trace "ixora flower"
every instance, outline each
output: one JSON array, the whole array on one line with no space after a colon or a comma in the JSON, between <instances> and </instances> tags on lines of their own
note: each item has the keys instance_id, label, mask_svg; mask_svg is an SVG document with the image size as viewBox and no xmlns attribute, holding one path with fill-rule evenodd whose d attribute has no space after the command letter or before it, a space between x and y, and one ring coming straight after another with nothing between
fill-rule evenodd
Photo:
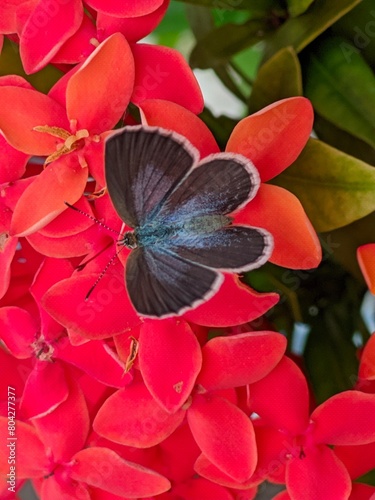
<instances>
[{"instance_id":1,"label":"ixora flower","mask_svg":"<svg viewBox=\"0 0 375 500\"><path fill-rule=\"evenodd\" d=\"M16 206L12 221L12 233L21 236L37 231L66 209L64 202L75 203L84 191L88 176L88 169L97 182L98 189L104 186L103 139L122 117L130 100L137 102L149 96L167 97L190 107L195 111L201 111L202 97L197 83L186 63L177 52L170 49L161 52L158 60L158 50L147 46L135 47L133 53L124 36L118 33L111 36L100 45L83 64L73 69L55 85L48 96L36 91L22 79L14 80L10 86L8 76L0 85L0 101L2 109L0 128L4 137L13 148L27 155L47 156L47 167L24 192ZM181 86L172 86L170 74L178 75L179 80L185 83ZM151 56L155 64L160 64L159 73L153 71L153 65L149 66ZM43 203L35 203L35 199L43 199ZM135 69L134 58L139 60ZM28 210L32 202L33 211Z\"/></svg>"},{"instance_id":2,"label":"ixora flower","mask_svg":"<svg viewBox=\"0 0 375 500\"><path fill-rule=\"evenodd\" d=\"M258 445L258 463L253 476L246 482L237 484L237 488L247 487L252 484L257 484L267 479L280 483L286 483L287 493L281 494L280 498L291 498L292 500L326 498L349 499L352 486L352 477L358 477L355 471L349 472L340 456L344 456L346 452L340 451L336 454L336 447L356 450L356 446L373 446L375 429L375 423L371 416L375 410L375 396L355 390L346 391L333 396L309 413L309 394L306 380L299 368L289 358L285 357L270 373L257 382L249 385L249 408L259 416L254 423L256 438ZM210 480L229 487L236 487L232 477L226 476L203 455L196 460L196 472ZM367 467L373 465L373 460L367 460Z\"/></svg>"},{"instance_id":3,"label":"ixora flower","mask_svg":"<svg viewBox=\"0 0 375 500\"><path fill-rule=\"evenodd\" d=\"M88 500L94 496L102 498L132 498L147 497L167 491L171 487L168 479L151 469L125 459L110 447L86 446L90 428L90 419L85 397L79 385L70 376L69 383L69 396L53 411L39 418L34 418L28 423L16 421L17 447L17 480L31 479L42 500L49 500L53 498L77 498ZM4 442L9 443L8 419L0 416L0 435ZM2 453L0 459L0 474L5 477L9 473L8 454Z\"/></svg>"},{"instance_id":4,"label":"ixora flower","mask_svg":"<svg viewBox=\"0 0 375 500\"><path fill-rule=\"evenodd\" d=\"M15 35L19 38L21 59L26 73L30 74L40 70L50 62L54 63L75 64L87 58L99 43L115 32L119 32L125 35L128 41L137 41L151 32L163 18L170 0L152 0L145 2L108 2L100 0L86 2L90 8L90 13L80 0L58 0L52 3L48 0L27 1L23 0L4 0L0 6L0 33Z\"/></svg>"},{"instance_id":5,"label":"ixora flower","mask_svg":"<svg viewBox=\"0 0 375 500\"><path fill-rule=\"evenodd\" d=\"M139 366L144 379L118 391L108 398L99 411L94 422L94 430L103 437L123 445L147 448L160 443L180 426L186 415L191 432L200 449L220 470L241 482L251 478L257 463L257 448L252 420L238 406L235 388L260 380L268 374L279 362L286 348L286 338L275 332L249 332L229 337L220 337L209 340L201 350L196 337L187 323L180 320L169 320L156 324L152 322L146 323L140 337ZM154 338L159 338L160 349L153 352Z\"/></svg>"}]
</instances>

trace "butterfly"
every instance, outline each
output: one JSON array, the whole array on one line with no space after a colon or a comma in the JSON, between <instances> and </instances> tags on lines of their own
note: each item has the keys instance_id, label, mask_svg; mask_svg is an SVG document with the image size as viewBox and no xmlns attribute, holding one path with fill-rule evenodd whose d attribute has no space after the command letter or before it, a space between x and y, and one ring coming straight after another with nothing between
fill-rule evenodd
<instances>
[{"instance_id":1,"label":"butterfly","mask_svg":"<svg viewBox=\"0 0 375 500\"><path fill-rule=\"evenodd\" d=\"M119 243L131 249L125 268L125 279L129 298L139 314L146 317L163 318L180 315L208 300L218 291L224 279L223 272L238 273L252 270L264 264L270 256L273 246L272 236L263 229L242 225L232 225L230 214L241 207L254 197L259 187L259 174L250 160L240 154L228 153L215 153L200 161L197 149L184 137L172 131L157 127L141 126L127 126L113 133L105 142L105 174L108 193L116 211L123 222L134 230L125 232Z\"/></svg>"}]
</instances>

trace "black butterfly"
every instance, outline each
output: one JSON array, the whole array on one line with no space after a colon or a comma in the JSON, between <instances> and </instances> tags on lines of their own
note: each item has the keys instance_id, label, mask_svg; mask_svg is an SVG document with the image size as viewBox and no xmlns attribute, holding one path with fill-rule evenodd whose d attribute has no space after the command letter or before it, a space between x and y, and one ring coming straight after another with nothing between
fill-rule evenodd
<instances>
[{"instance_id":1,"label":"black butterfly","mask_svg":"<svg viewBox=\"0 0 375 500\"><path fill-rule=\"evenodd\" d=\"M262 229L240 225L231 225L231 218L227 216L254 197L259 186L259 175L252 162L240 154L226 153L213 154L199 162L199 153L185 138L174 132L151 126L133 126L120 129L107 139L105 149L106 182L109 194L115 208L121 219L135 231L125 232L121 243L132 249L127 260L125 274L126 284L129 296L136 310L144 316L162 318L182 314L207 300L217 292L224 279L222 272L244 272L261 266L270 256L274 244L271 235Z\"/></svg>"}]
</instances>

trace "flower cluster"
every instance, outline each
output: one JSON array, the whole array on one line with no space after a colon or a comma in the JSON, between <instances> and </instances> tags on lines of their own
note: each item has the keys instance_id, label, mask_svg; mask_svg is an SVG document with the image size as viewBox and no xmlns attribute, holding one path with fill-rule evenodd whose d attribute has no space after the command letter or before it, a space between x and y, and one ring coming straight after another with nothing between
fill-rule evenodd
<instances>
[{"instance_id":1,"label":"flower cluster","mask_svg":"<svg viewBox=\"0 0 375 500\"><path fill-rule=\"evenodd\" d=\"M50 63L63 72L47 95L37 90L24 78L11 74L0 78L0 167L1 199L0 362L2 367L0 429L0 447L9 443L9 387L14 394L16 421L16 466L13 474L4 448L0 452L1 498L12 498L29 478L42 500L58 499L111 500L132 498L241 500L254 498L259 485L266 480L287 485L277 499L362 498L375 492L374 488L352 481L375 466L375 398L370 381L374 379L374 342L363 351L357 389L337 394L315 408L304 374L286 354L286 338L271 327L260 329L252 324L278 302L277 293L258 293L235 276L227 274L220 289L211 299L177 318L158 320L140 318L129 300L123 276L129 250L122 250L86 301L86 294L113 256L122 224L106 192L104 169L104 141L117 125L140 123L170 129L186 137L204 156L220 151L214 136L198 116L204 105L199 85L184 58L174 49L137 42L158 24L168 7L168 0L122 1L82 0L6 0L0 4L0 32L18 46L25 72L30 75ZM291 269L312 269L322 260L319 240L298 199L292 193L268 182L296 160L311 134L313 115L309 101L301 96L281 100L238 122L225 149L249 157L259 171L262 183L256 197L234 215L234 222L265 228L274 236L274 248L270 262ZM90 215L85 217L67 207L66 201Z\"/></svg>"}]
</instances>

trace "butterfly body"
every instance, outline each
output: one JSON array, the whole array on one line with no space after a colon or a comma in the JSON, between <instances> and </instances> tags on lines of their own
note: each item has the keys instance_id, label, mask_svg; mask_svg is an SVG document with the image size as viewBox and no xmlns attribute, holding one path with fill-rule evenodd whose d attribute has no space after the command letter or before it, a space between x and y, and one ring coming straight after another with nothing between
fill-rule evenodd
<instances>
[{"instance_id":1,"label":"butterfly body","mask_svg":"<svg viewBox=\"0 0 375 500\"><path fill-rule=\"evenodd\" d=\"M199 153L185 138L173 132L154 127L138 126L120 129L106 141L106 177L108 191L115 208L122 220L134 230L125 234L121 242L132 250L127 259L125 273L126 284L130 299L139 313L145 316L163 318L181 314L207 300L219 290L224 278L222 272L244 272L258 267L268 259L272 249L272 237L265 230L248 226L232 225L230 214L252 199L259 186L259 176L251 161L242 156L229 153L220 153L212 155L199 162Z\"/></svg>"}]
</instances>

